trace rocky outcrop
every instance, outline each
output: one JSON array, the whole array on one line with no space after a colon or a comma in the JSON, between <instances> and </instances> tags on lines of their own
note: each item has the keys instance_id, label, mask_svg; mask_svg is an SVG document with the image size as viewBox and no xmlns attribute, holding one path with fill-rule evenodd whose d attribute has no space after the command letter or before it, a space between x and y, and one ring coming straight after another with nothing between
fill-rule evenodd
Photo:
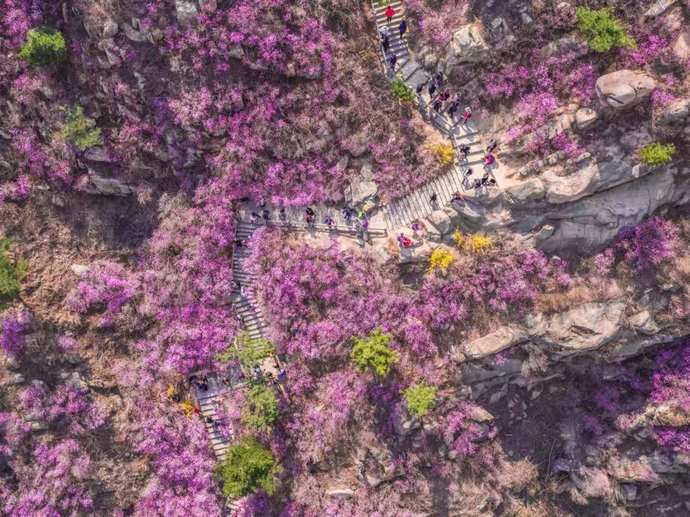
<instances>
[{"instance_id":1,"label":"rocky outcrop","mask_svg":"<svg viewBox=\"0 0 690 517\"><path fill-rule=\"evenodd\" d=\"M690 140L690 98L674 101L655 114L653 122L653 130L654 134L665 139L674 139L679 137L683 137Z\"/></svg>"},{"instance_id":2,"label":"rocky outcrop","mask_svg":"<svg viewBox=\"0 0 690 517\"><path fill-rule=\"evenodd\" d=\"M489 47L484 37L484 31L482 25L478 23L474 23L462 27L454 33L446 57L446 73L450 73L454 67L461 64L468 63L476 63L485 61L489 55Z\"/></svg>"},{"instance_id":3,"label":"rocky outcrop","mask_svg":"<svg viewBox=\"0 0 690 517\"><path fill-rule=\"evenodd\" d=\"M602 105L618 110L624 110L632 107L647 99L656 85L656 81L651 77L642 71L624 70L620 70L601 76L596 82L596 91Z\"/></svg>"},{"instance_id":4,"label":"rocky outcrop","mask_svg":"<svg viewBox=\"0 0 690 517\"><path fill-rule=\"evenodd\" d=\"M575 114L575 124L578 130L586 130L592 127L597 124L598 118L598 113L594 110L590 108L579 108Z\"/></svg>"},{"instance_id":5,"label":"rocky outcrop","mask_svg":"<svg viewBox=\"0 0 690 517\"><path fill-rule=\"evenodd\" d=\"M686 29L686 30L680 33L672 45L671 49L675 57L682 62L690 60L690 29Z\"/></svg>"},{"instance_id":6,"label":"rocky outcrop","mask_svg":"<svg viewBox=\"0 0 690 517\"><path fill-rule=\"evenodd\" d=\"M91 194L122 197L130 195L134 192L133 188L127 185L118 179L103 177L96 174L92 174L78 183L77 188L82 191Z\"/></svg>"}]
</instances>

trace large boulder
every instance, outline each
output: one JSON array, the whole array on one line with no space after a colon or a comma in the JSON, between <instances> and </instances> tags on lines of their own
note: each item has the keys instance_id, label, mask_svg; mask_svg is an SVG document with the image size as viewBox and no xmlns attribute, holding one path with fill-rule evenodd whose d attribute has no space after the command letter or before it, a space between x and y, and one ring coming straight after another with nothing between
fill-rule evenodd
<instances>
[{"instance_id":1,"label":"large boulder","mask_svg":"<svg viewBox=\"0 0 690 517\"><path fill-rule=\"evenodd\" d=\"M447 58L446 72L450 72L452 68L459 64L468 63L475 63L482 62L488 59L489 55L489 47L484 37L484 31L482 25L478 23L472 23L464 26L457 30L454 34L448 49Z\"/></svg>"},{"instance_id":2,"label":"large boulder","mask_svg":"<svg viewBox=\"0 0 690 517\"><path fill-rule=\"evenodd\" d=\"M570 350L578 351L595 349L610 341L620 329L626 303L622 301L612 302L593 302L581 304L567 311L548 316L541 314L528 317L527 324L531 333L554 345Z\"/></svg>"},{"instance_id":3,"label":"large boulder","mask_svg":"<svg viewBox=\"0 0 690 517\"><path fill-rule=\"evenodd\" d=\"M597 123L598 119L598 114L594 109L584 107L577 110L575 114L575 124L578 130L586 130L591 128Z\"/></svg>"},{"instance_id":4,"label":"large boulder","mask_svg":"<svg viewBox=\"0 0 690 517\"><path fill-rule=\"evenodd\" d=\"M690 137L690 98L685 98L674 101L655 114L653 122L653 130L655 134L666 139L670 139L678 137L684 132Z\"/></svg>"},{"instance_id":5,"label":"large boulder","mask_svg":"<svg viewBox=\"0 0 690 517\"><path fill-rule=\"evenodd\" d=\"M618 110L624 110L632 107L647 99L656 86L656 81L651 77L642 71L626 70L621 70L600 76L596 82L596 91L600 101L603 105Z\"/></svg>"},{"instance_id":6,"label":"large boulder","mask_svg":"<svg viewBox=\"0 0 690 517\"><path fill-rule=\"evenodd\" d=\"M195 21L198 13L198 10L195 2L188 0L175 0L175 8L176 16L178 20L181 24L188 25Z\"/></svg>"},{"instance_id":7,"label":"large boulder","mask_svg":"<svg viewBox=\"0 0 690 517\"><path fill-rule=\"evenodd\" d=\"M133 188L114 178L108 178L100 176L94 174L90 176L90 185L86 188L84 190L89 193L110 196L127 196L133 193Z\"/></svg>"},{"instance_id":8,"label":"large boulder","mask_svg":"<svg viewBox=\"0 0 690 517\"><path fill-rule=\"evenodd\" d=\"M672 50L675 56L681 61L686 61L690 60L690 30L685 30L679 34L677 38L672 45Z\"/></svg>"}]
</instances>

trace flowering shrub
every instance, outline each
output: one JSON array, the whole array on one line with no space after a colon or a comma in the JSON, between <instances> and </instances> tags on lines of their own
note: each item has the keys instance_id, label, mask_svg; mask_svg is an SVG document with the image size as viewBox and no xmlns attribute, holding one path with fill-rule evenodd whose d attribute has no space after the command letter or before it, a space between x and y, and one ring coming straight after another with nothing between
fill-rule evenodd
<instances>
[{"instance_id":1,"label":"flowering shrub","mask_svg":"<svg viewBox=\"0 0 690 517\"><path fill-rule=\"evenodd\" d=\"M105 261L94 264L81 278L77 286L68 296L66 302L69 307L80 314L84 314L92 310L104 311L101 321L101 326L110 326L125 304L130 301L136 292L137 282L129 277L125 269L120 264Z\"/></svg>"},{"instance_id":2,"label":"flowering shrub","mask_svg":"<svg viewBox=\"0 0 690 517\"><path fill-rule=\"evenodd\" d=\"M614 248L616 255L620 257L632 268L638 272L654 268L673 256L678 242L678 229L673 223L654 216L636 226L623 228L619 233Z\"/></svg>"},{"instance_id":3,"label":"flowering shrub","mask_svg":"<svg viewBox=\"0 0 690 517\"><path fill-rule=\"evenodd\" d=\"M432 154L438 163L443 166L448 166L453 164L455 159L455 152L454 148L451 144L438 143L434 144L430 144L427 148Z\"/></svg>"},{"instance_id":4,"label":"flowering shrub","mask_svg":"<svg viewBox=\"0 0 690 517\"><path fill-rule=\"evenodd\" d=\"M472 456L477 452L478 448L477 442L486 436L486 432L481 425L472 420L471 415L476 406L468 402L460 401L453 410L447 413L442 425L442 433L446 444L452 452L458 456L463 457Z\"/></svg>"},{"instance_id":5,"label":"flowering shrub","mask_svg":"<svg viewBox=\"0 0 690 517\"><path fill-rule=\"evenodd\" d=\"M443 273L445 273L450 265L454 262L455 258L451 252L445 249L441 248L436 248L432 251L428 268L428 272L432 272L438 269Z\"/></svg>"},{"instance_id":6,"label":"flowering shrub","mask_svg":"<svg viewBox=\"0 0 690 517\"><path fill-rule=\"evenodd\" d=\"M7 356L14 358L20 355L25 345L25 332L31 321L31 316L29 312L25 310L16 310L11 312L6 313L0 323L0 347Z\"/></svg>"},{"instance_id":7,"label":"flowering shrub","mask_svg":"<svg viewBox=\"0 0 690 517\"><path fill-rule=\"evenodd\" d=\"M657 417L658 425L655 429L655 438L660 445L690 455L690 346L687 342L677 347L664 351L656 357L655 371L652 378L652 391L650 395L650 401L658 407L664 407L665 413L662 418Z\"/></svg>"}]
</instances>

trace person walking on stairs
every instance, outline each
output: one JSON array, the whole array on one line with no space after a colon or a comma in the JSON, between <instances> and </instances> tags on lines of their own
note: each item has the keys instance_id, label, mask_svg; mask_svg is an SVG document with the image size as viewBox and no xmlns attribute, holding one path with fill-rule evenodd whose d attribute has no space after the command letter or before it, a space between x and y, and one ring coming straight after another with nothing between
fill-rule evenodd
<instances>
[{"instance_id":1,"label":"person walking on stairs","mask_svg":"<svg viewBox=\"0 0 690 517\"><path fill-rule=\"evenodd\" d=\"M315 214L314 210L310 207L305 208L305 221L309 226L313 226L315 222Z\"/></svg>"},{"instance_id":2,"label":"person walking on stairs","mask_svg":"<svg viewBox=\"0 0 690 517\"><path fill-rule=\"evenodd\" d=\"M435 91L436 93L437 87L435 81L432 81L429 85L428 90L430 98L433 98Z\"/></svg>"},{"instance_id":3,"label":"person walking on stairs","mask_svg":"<svg viewBox=\"0 0 690 517\"><path fill-rule=\"evenodd\" d=\"M463 124L465 124L466 125L470 119L472 115L472 112L470 107L468 106L469 107L465 107L463 114Z\"/></svg>"},{"instance_id":4,"label":"person walking on stairs","mask_svg":"<svg viewBox=\"0 0 690 517\"><path fill-rule=\"evenodd\" d=\"M385 15L387 19L387 22L389 25L392 19L395 14L395 11L391 5L388 5L385 11Z\"/></svg>"},{"instance_id":5,"label":"person walking on stairs","mask_svg":"<svg viewBox=\"0 0 690 517\"><path fill-rule=\"evenodd\" d=\"M389 52L390 46L390 41L388 35L387 35L383 37L382 42L382 46L385 54L387 54Z\"/></svg>"},{"instance_id":6,"label":"person walking on stairs","mask_svg":"<svg viewBox=\"0 0 690 517\"><path fill-rule=\"evenodd\" d=\"M455 100L450 103L450 104L447 110L447 112L452 121L453 120L454 120L457 112L459 108L459 100Z\"/></svg>"},{"instance_id":7,"label":"person walking on stairs","mask_svg":"<svg viewBox=\"0 0 690 517\"><path fill-rule=\"evenodd\" d=\"M438 204L438 197L436 192L433 192L430 197L429 200L430 204L432 207L432 208L436 209Z\"/></svg>"},{"instance_id":8,"label":"person walking on stairs","mask_svg":"<svg viewBox=\"0 0 690 517\"><path fill-rule=\"evenodd\" d=\"M395 72L397 60L397 56L395 54L391 54L388 60L389 63L392 71Z\"/></svg>"},{"instance_id":9,"label":"person walking on stairs","mask_svg":"<svg viewBox=\"0 0 690 517\"><path fill-rule=\"evenodd\" d=\"M459 150L460 152L460 156L462 161L467 161L470 151L470 146L465 144L461 146Z\"/></svg>"},{"instance_id":10,"label":"person walking on stairs","mask_svg":"<svg viewBox=\"0 0 690 517\"><path fill-rule=\"evenodd\" d=\"M407 24L405 19L404 19L400 22L399 27L399 31L401 40L407 30Z\"/></svg>"},{"instance_id":11,"label":"person walking on stairs","mask_svg":"<svg viewBox=\"0 0 690 517\"><path fill-rule=\"evenodd\" d=\"M486 150L487 154L491 154L497 148L498 144L496 140L494 139L492 139L489 143Z\"/></svg>"},{"instance_id":12,"label":"person walking on stairs","mask_svg":"<svg viewBox=\"0 0 690 517\"><path fill-rule=\"evenodd\" d=\"M434 82L437 86L440 89L443 85L444 80L443 73L440 71L435 74L434 78Z\"/></svg>"},{"instance_id":13,"label":"person walking on stairs","mask_svg":"<svg viewBox=\"0 0 690 517\"><path fill-rule=\"evenodd\" d=\"M282 223L284 223L287 221L287 217L286 212L284 207L281 207L279 211L279 218Z\"/></svg>"}]
</instances>

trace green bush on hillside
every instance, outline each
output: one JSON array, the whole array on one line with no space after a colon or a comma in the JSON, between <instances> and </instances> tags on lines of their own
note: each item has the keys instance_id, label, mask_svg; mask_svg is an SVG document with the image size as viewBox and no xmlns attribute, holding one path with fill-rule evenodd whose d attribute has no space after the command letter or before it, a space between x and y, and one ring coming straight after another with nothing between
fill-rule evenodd
<instances>
[{"instance_id":1,"label":"green bush on hillside","mask_svg":"<svg viewBox=\"0 0 690 517\"><path fill-rule=\"evenodd\" d=\"M403 393L408 411L411 415L420 418L427 414L434 405L436 401L436 397L437 389L424 383L417 383L419 384L414 384L405 389Z\"/></svg>"},{"instance_id":2,"label":"green bush on hillside","mask_svg":"<svg viewBox=\"0 0 690 517\"><path fill-rule=\"evenodd\" d=\"M354 345L351 353L351 357L353 361L361 371L365 371L370 368L379 376L386 376L392 366L399 361L399 354L388 346L391 338L379 329L375 329L367 337L361 338L360 337L354 338Z\"/></svg>"},{"instance_id":3,"label":"green bush on hillside","mask_svg":"<svg viewBox=\"0 0 690 517\"><path fill-rule=\"evenodd\" d=\"M265 430L270 430L271 426L277 421L279 415L277 399L274 391L269 387L263 384L256 384L249 389L247 400L247 404L244 409L242 416L243 423L248 426L260 431Z\"/></svg>"},{"instance_id":4,"label":"green bush on hillside","mask_svg":"<svg viewBox=\"0 0 690 517\"><path fill-rule=\"evenodd\" d=\"M15 263L10 260L8 254L11 241L6 238L0 238L0 309L13 300L19 295L20 289L20 283L21 278L25 272L26 266L23 262L19 261Z\"/></svg>"},{"instance_id":5,"label":"green bush on hillside","mask_svg":"<svg viewBox=\"0 0 690 517\"><path fill-rule=\"evenodd\" d=\"M646 165L651 166L657 166L669 163L672 159L676 151L674 144L651 143L642 148L639 153L641 162Z\"/></svg>"},{"instance_id":6,"label":"green bush on hillside","mask_svg":"<svg viewBox=\"0 0 690 517\"><path fill-rule=\"evenodd\" d=\"M221 477L223 494L227 497L238 498L248 495L261 488L270 495L275 491L278 468L270 450L253 438L244 438L237 444L231 446L228 450L226 457L218 466L218 472Z\"/></svg>"},{"instance_id":7,"label":"green bush on hillside","mask_svg":"<svg viewBox=\"0 0 690 517\"><path fill-rule=\"evenodd\" d=\"M415 95L411 88L405 84L406 83L399 78L395 78L391 83L391 94L399 100L403 102L410 102L414 101Z\"/></svg>"},{"instance_id":8,"label":"green bush on hillside","mask_svg":"<svg viewBox=\"0 0 690 517\"><path fill-rule=\"evenodd\" d=\"M97 128L94 120L84 115L83 108L77 105L75 108L66 110L65 119L61 134L63 138L71 143L82 151L102 144L101 130Z\"/></svg>"},{"instance_id":9,"label":"green bush on hillside","mask_svg":"<svg viewBox=\"0 0 690 517\"><path fill-rule=\"evenodd\" d=\"M66 55L66 45L63 35L58 31L47 28L36 28L28 31L26 41L19 53L20 57L35 66L45 66L63 61Z\"/></svg>"},{"instance_id":10,"label":"green bush on hillside","mask_svg":"<svg viewBox=\"0 0 690 517\"><path fill-rule=\"evenodd\" d=\"M586 7L578 7L576 11L578 26L579 31L585 36L591 49L597 52L607 52L613 48L630 47L635 47L636 43L634 39L627 34L623 25L620 21L613 16L612 8L590 9Z\"/></svg>"}]
</instances>

